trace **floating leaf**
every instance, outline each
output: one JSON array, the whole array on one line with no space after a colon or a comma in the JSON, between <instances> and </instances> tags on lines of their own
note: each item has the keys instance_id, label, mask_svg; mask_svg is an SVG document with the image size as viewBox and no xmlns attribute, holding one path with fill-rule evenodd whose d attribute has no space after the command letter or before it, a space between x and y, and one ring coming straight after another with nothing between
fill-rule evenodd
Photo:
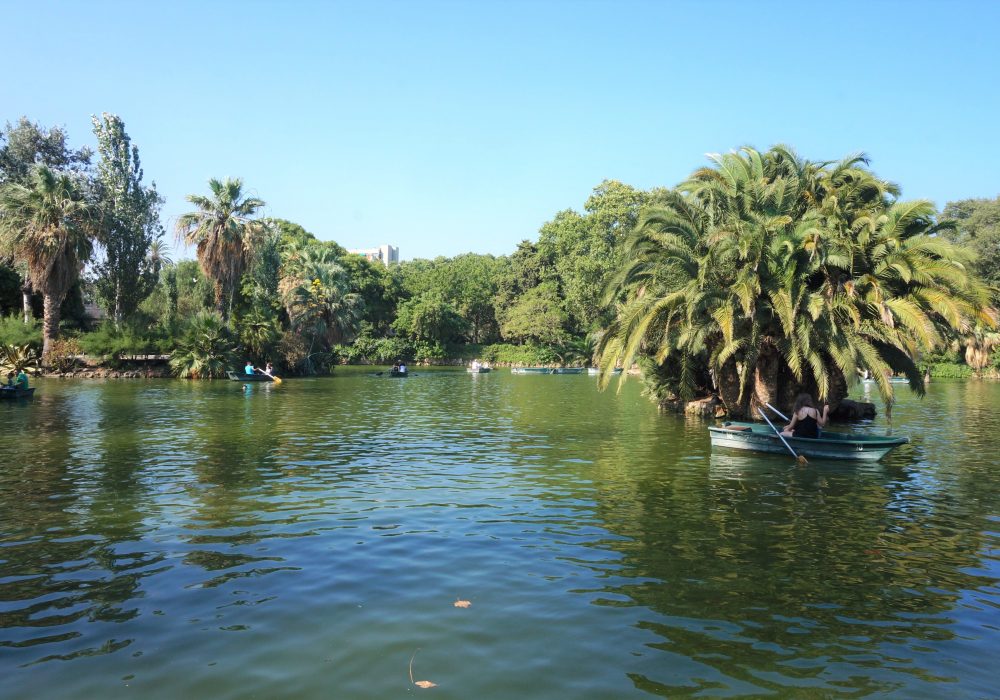
<instances>
[{"instance_id":1,"label":"floating leaf","mask_svg":"<svg viewBox=\"0 0 1000 700\"><path fill-rule=\"evenodd\" d=\"M419 648L418 648L411 657L409 664L409 677L412 684L418 687L425 689L435 687L437 684L427 680L415 681L413 679L412 666L414 658Z\"/></svg>"},{"instance_id":2,"label":"floating leaf","mask_svg":"<svg viewBox=\"0 0 1000 700\"><path fill-rule=\"evenodd\" d=\"M467 608L471 606L471 602L467 600L456 600L454 603L454 607L461 608Z\"/></svg>"}]
</instances>

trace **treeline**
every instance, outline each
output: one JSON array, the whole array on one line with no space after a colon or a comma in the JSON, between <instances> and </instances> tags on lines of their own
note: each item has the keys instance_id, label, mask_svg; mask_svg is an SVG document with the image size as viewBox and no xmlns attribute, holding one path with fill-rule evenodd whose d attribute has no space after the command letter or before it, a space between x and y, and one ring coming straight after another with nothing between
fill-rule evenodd
<instances>
[{"instance_id":1,"label":"treeline","mask_svg":"<svg viewBox=\"0 0 1000 700\"><path fill-rule=\"evenodd\" d=\"M643 364L653 394L660 398L709 391L732 394L729 403L750 401L750 387L774 385L779 375L793 380L785 384L825 391L844 384L852 371L909 372L956 359L978 372L1000 362L994 312L1000 273L1000 199L953 202L939 215L928 202L901 202L898 187L873 175L862 156L821 164L804 160L785 147L723 155L673 189L640 190L612 180L596 186L581 211L563 210L541 225L536 240L524 240L507 256L469 254L383 266L320 239L290 220L261 217L264 200L249 195L241 179L211 180L170 233L160 223L161 196L145 181L138 154L119 118L106 114L93 119L97 150L69 148L65 132L20 120L0 133L0 327L2 342L38 348L47 364L59 367L81 353L115 359L137 354L168 354L178 376L217 377L248 359L293 374L323 373L340 362L381 363L480 357L494 362ZM195 251L196 260L170 260L169 234ZM84 314L84 302L98 303L108 320L95 325Z\"/></svg>"},{"instance_id":2,"label":"treeline","mask_svg":"<svg viewBox=\"0 0 1000 700\"><path fill-rule=\"evenodd\" d=\"M416 361L479 356L497 363L588 362L592 351L588 339L608 323L612 312L602 299L606 282L621 263L622 244L643 209L664 192L644 192L612 180L596 187L581 213L566 209L542 226L537 241L524 240L510 256L466 254L450 258L408 261L388 268L348 253L335 242L321 240L289 220L260 218L264 201L248 196L241 180L210 180L207 193L186 197L191 206L172 233L194 249L197 260L172 260L159 213L163 202L154 185L145 183L138 152L118 116L94 117L98 150L72 149L62 128L44 128L23 118L0 134L0 310L6 318L0 324L3 343L36 346L47 365L62 366L81 353L115 359L140 354L169 354L180 376L218 376L246 358L262 363L271 360L285 373L322 373L338 362L379 363L402 359ZM108 320L95 324L84 312L87 301L99 305Z\"/></svg>"}]
</instances>

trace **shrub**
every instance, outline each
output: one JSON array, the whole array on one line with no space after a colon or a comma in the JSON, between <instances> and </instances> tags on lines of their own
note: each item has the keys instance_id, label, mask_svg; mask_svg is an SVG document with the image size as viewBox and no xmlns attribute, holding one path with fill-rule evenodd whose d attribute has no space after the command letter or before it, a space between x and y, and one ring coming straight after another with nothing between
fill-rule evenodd
<instances>
[{"instance_id":1,"label":"shrub","mask_svg":"<svg viewBox=\"0 0 1000 700\"><path fill-rule=\"evenodd\" d=\"M218 313L202 311L192 318L170 359L170 366L179 377L202 378L224 377L228 371L236 366L235 338Z\"/></svg>"},{"instance_id":2,"label":"shrub","mask_svg":"<svg viewBox=\"0 0 1000 700\"><path fill-rule=\"evenodd\" d=\"M54 369L59 372L65 372L71 369L76 365L78 356L83 353L79 340L74 337L61 337L52 341L48 358L48 364Z\"/></svg>"},{"instance_id":3,"label":"shrub","mask_svg":"<svg viewBox=\"0 0 1000 700\"><path fill-rule=\"evenodd\" d=\"M553 363L559 361L554 352L548 347L532 344L519 345L505 344L495 344L483 347L481 354L481 358L493 364L526 365L541 365Z\"/></svg>"},{"instance_id":4,"label":"shrub","mask_svg":"<svg viewBox=\"0 0 1000 700\"><path fill-rule=\"evenodd\" d=\"M967 365L959 363L939 362L929 365L929 370L932 377L937 378L968 378L974 375L974 371Z\"/></svg>"},{"instance_id":5,"label":"shrub","mask_svg":"<svg viewBox=\"0 0 1000 700\"><path fill-rule=\"evenodd\" d=\"M0 343L4 343L17 346L27 345L40 352L42 345L42 337L41 322L35 318L26 324L21 316L15 314L0 318Z\"/></svg>"}]
</instances>

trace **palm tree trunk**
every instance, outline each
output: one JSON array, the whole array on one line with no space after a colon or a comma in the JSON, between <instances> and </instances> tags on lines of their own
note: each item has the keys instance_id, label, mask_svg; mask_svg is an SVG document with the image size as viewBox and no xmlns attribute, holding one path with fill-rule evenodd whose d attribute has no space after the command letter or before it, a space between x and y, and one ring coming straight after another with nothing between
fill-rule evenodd
<instances>
[{"instance_id":1,"label":"palm tree trunk","mask_svg":"<svg viewBox=\"0 0 1000 700\"><path fill-rule=\"evenodd\" d=\"M60 309L61 301L54 295L46 293L44 297L43 343L42 362L44 367L49 365L49 356L52 349L52 343L58 336L60 316Z\"/></svg>"},{"instance_id":2,"label":"palm tree trunk","mask_svg":"<svg viewBox=\"0 0 1000 700\"><path fill-rule=\"evenodd\" d=\"M748 397L744 397L740 402L740 382L737 364L734 359L729 359L721 368L716 379L721 399L730 418L739 419L745 418L747 414Z\"/></svg>"},{"instance_id":3,"label":"palm tree trunk","mask_svg":"<svg viewBox=\"0 0 1000 700\"><path fill-rule=\"evenodd\" d=\"M24 322L27 324L33 319L31 299L33 290L30 280L26 278L21 286L23 309Z\"/></svg>"},{"instance_id":4,"label":"palm tree trunk","mask_svg":"<svg viewBox=\"0 0 1000 700\"><path fill-rule=\"evenodd\" d=\"M224 320L228 319L224 285L221 280L214 280L214 288L216 309Z\"/></svg>"},{"instance_id":5,"label":"palm tree trunk","mask_svg":"<svg viewBox=\"0 0 1000 700\"><path fill-rule=\"evenodd\" d=\"M779 403L778 387L780 356L775 348L768 343L762 349L758 357L754 374L754 392L751 398L750 409L753 415L757 415L758 409L769 403L773 405Z\"/></svg>"}]
</instances>

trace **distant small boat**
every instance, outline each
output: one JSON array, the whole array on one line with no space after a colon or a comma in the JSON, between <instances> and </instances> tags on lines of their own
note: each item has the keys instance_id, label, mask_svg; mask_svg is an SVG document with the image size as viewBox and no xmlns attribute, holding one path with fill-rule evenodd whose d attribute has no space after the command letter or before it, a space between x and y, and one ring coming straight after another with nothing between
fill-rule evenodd
<instances>
[{"instance_id":1,"label":"distant small boat","mask_svg":"<svg viewBox=\"0 0 1000 700\"><path fill-rule=\"evenodd\" d=\"M583 372L585 368L581 367L516 367L511 370L513 374L579 374Z\"/></svg>"},{"instance_id":2,"label":"distant small boat","mask_svg":"<svg viewBox=\"0 0 1000 700\"><path fill-rule=\"evenodd\" d=\"M388 377L400 378L404 378L409 375L408 371L402 371L395 369L391 369L386 373Z\"/></svg>"},{"instance_id":3,"label":"distant small boat","mask_svg":"<svg viewBox=\"0 0 1000 700\"><path fill-rule=\"evenodd\" d=\"M34 394L35 388L33 387L26 389L6 387L0 387L0 399L14 400L24 398L32 398Z\"/></svg>"},{"instance_id":4,"label":"distant small boat","mask_svg":"<svg viewBox=\"0 0 1000 700\"><path fill-rule=\"evenodd\" d=\"M597 375L600 373L600 369L595 367L588 367L586 372L590 375ZM616 375L622 373L623 369L621 368L615 368L611 370L611 373Z\"/></svg>"},{"instance_id":5,"label":"distant small boat","mask_svg":"<svg viewBox=\"0 0 1000 700\"><path fill-rule=\"evenodd\" d=\"M889 383L894 384L908 384L910 380L905 377L899 377L893 376L888 379ZM876 379L869 377L867 378L863 378L862 381L865 384L873 384L878 383Z\"/></svg>"},{"instance_id":6,"label":"distant small boat","mask_svg":"<svg viewBox=\"0 0 1000 700\"><path fill-rule=\"evenodd\" d=\"M887 437L853 433L841 433L823 430L818 438L804 438L786 437L788 444L799 454L807 457L859 461L877 461L897 446L910 442L908 437ZM738 422L727 422L720 426L708 427L712 446L741 450L789 455L789 450L771 427L762 423Z\"/></svg>"},{"instance_id":7,"label":"distant small boat","mask_svg":"<svg viewBox=\"0 0 1000 700\"><path fill-rule=\"evenodd\" d=\"M263 374L258 374L248 375L248 374L229 371L227 374L229 378L234 381L245 382L269 382L274 381L273 377Z\"/></svg>"},{"instance_id":8,"label":"distant small boat","mask_svg":"<svg viewBox=\"0 0 1000 700\"><path fill-rule=\"evenodd\" d=\"M580 374L584 372L585 368L583 367L563 367L559 368L553 368L551 374Z\"/></svg>"},{"instance_id":9,"label":"distant small boat","mask_svg":"<svg viewBox=\"0 0 1000 700\"><path fill-rule=\"evenodd\" d=\"M476 367L469 366L465 370L470 373L477 374L487 373L491 372L491 368L482 366Z\"/></svg>"}]
</instances>

